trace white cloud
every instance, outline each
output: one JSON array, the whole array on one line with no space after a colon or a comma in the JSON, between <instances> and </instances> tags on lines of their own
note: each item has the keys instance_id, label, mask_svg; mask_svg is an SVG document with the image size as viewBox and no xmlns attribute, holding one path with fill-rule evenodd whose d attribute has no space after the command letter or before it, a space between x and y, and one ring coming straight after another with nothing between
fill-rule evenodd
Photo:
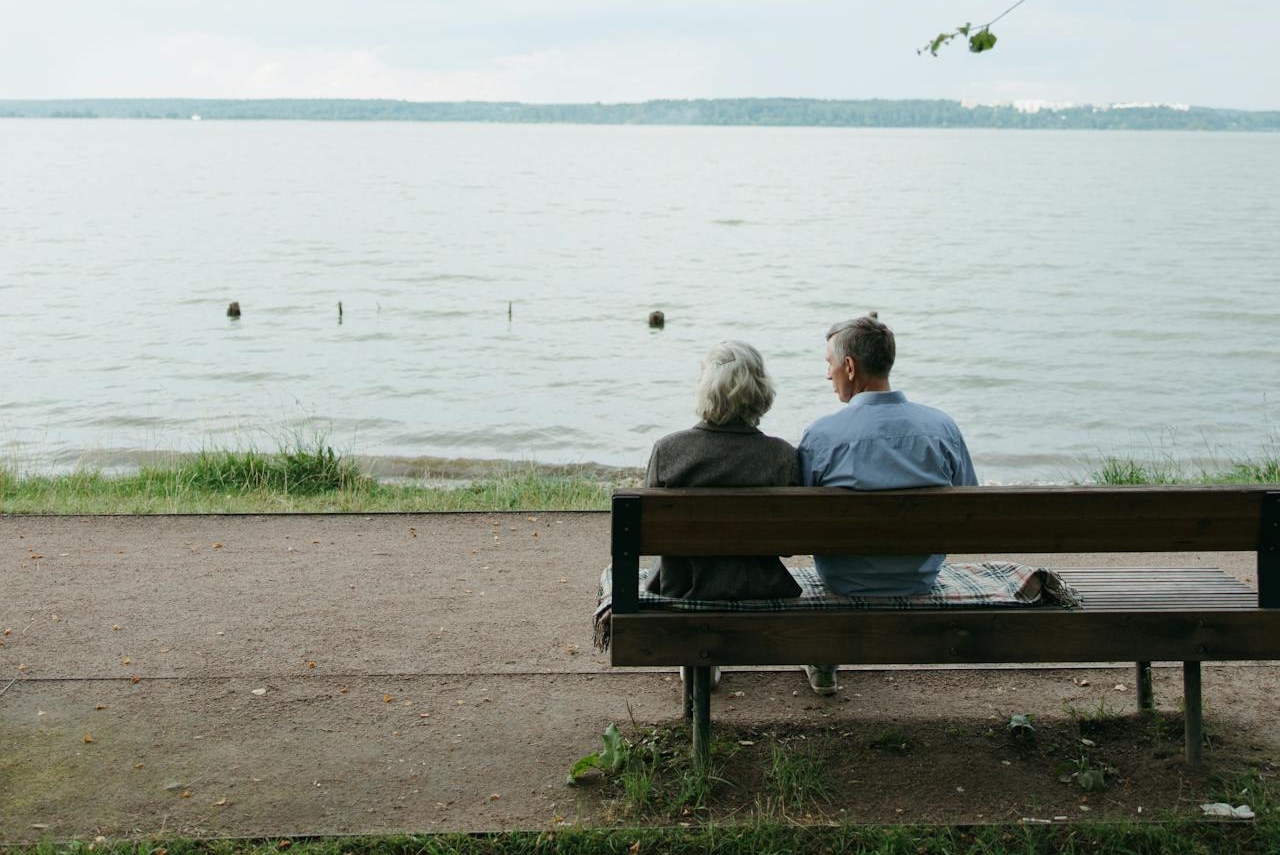
<instances>
[{"instance_id":1,"label":"white cloud","mask_svg":"<svg viewBox=\"0 0 1280 855\"><path fill-rule=\"evenodd\" d=\"M975 0L915 0L910 4L867 4L844 0L535 0L228 0L215 4L181 0L134 0L117 4L86 0L0 1L0 98L151 97L334 97L426 100L627 101L661 98L746 96L1025 99L1088 101L1173 101L1263 109L1280 107L1280 68L1268 43L1255 35L1280 27L1280 3L1245 0L1208 2L1137 0L1118 7L1050 0L1025 4L997 25L998 49L977 58L955 43L937 59L916 57L914 50L940 29L1002 10Z\"/></svg>"}]
</instances>

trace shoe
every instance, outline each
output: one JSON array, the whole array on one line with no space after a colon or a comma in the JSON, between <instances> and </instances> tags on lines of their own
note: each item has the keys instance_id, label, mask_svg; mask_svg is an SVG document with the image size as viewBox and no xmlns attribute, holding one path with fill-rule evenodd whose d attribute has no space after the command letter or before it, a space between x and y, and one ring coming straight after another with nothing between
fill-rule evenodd
<instances>
[{"instance_id":1,"label":"shoe","mask_svg":"<svg viewBox=\"0 0 1280 855\"><path fill-rule=\"evenodd\" d=\"M837 691L836 674L838 666L830 665L804 665L803 667L811 687L815 694L825 696L834 695Z\"/></svg>"},{"instance_id":2,"label":"shoe","mask_svg":"<svg viewBox=\"0 0 1280 855\"><path fill-rule=\"evenodd\" d=\"M710 688L713 692L717 688L720 682L722 674L720 666L712 666L710 673ZM680 670L682 682L687 684L690 678L689 669L687 666L681 666Z\"/></svg>"}]
</instances>

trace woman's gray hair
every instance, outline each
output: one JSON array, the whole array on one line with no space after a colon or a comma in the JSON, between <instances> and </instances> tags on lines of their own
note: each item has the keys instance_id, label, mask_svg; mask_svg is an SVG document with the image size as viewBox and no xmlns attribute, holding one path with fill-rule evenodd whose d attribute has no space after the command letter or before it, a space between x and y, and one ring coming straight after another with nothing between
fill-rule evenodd
<instances>
[{"instance_id":1,"label":"woman's gray hair","mask_svg":"<svg viewBox=\"0 0 1280 855\"><path fill-rule=\"evenodd\" d=\"M701 374L696 390L695 411L699 417L710 424L722 425L738 419L754 426L771 407L775 397L774 385L766 373L762 356L754 347L742 341L726 341L715 345L703 360Z\"/></svg>"}]
</instances>

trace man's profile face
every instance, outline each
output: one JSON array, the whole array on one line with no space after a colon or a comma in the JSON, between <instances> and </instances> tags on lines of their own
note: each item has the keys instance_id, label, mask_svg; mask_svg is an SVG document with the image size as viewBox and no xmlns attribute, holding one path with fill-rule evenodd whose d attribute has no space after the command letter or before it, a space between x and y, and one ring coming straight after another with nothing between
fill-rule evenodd
<instances>
[{"instance_id":1,"label":"man's profile face","mask_svg":"<svg viewBox=\"0 0 1280 855\"><path fill-rule=\"evenodd\" d=\"M851 375L853 372L853 361L847 357L838 359L833 352L831 341L828 339L826 346L827 378L832 384L834 392L842 403L846 403L853 397L854 389Z\"/></svg>"}]
</instances>

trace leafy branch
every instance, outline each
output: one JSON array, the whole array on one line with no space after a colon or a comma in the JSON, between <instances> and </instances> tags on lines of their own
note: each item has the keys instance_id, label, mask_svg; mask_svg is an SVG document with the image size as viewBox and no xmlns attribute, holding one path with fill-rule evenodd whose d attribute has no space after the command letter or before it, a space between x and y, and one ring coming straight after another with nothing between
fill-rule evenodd
<instances>
[{"instance_id":1,"label":"leafy branch","mask_svg":"<svg viewBox=\"0 0 1280 855\"><path fill-rule=\"evenodd\" d=\"M952 31L940 33L928 43L917 51L918 56L927 52L936 57L940 49L956 38L962 36L968 39L970 52L980 53L994 48L998 38L989 28L1027 0L1018 0L1014 4L991 21L975 29L972 24L968 22Z\"/></svg>"}]
</instances>

